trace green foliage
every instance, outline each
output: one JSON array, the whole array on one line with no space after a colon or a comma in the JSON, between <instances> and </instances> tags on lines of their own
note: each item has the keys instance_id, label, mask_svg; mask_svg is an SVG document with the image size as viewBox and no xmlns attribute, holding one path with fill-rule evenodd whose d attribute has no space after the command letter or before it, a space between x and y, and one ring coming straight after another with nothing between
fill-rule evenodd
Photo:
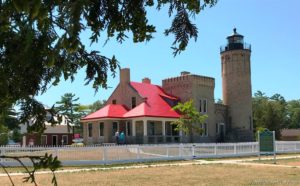
<instances>
[{"instance_id":1,"label":"green foliage","mask_svg":"<svg viewBox=\"0 0 300 186\"><path fill-rule=\"evenodd\" d=\"M27 176L23 178L23 182L30 182L37 186L38 185L35 178L36 178L35 175L36 171L40 169L44 169L49 168L52 173L52 184L55 186L59 185L58 184L56 177L55 172L60 166L61 168L61 162L56 158L58 157L53 157L51 153L49 156L47 152L44 156L11 156L1 155L0 158L12 159L15 160L20 163L20 164L25 170L28 175L29 176ZM33 166L32 170L29 169L22 161L22 159L29 159L31 162ZM6 167L1 164L0 165L4 170L8 176L10 180L12 185L14 185L13 181L10 176L6 169Z\"/></svg>"},{"instance_id":2,"label":"green foliage","mask_svg":"<svg viewBox=\"0 0 300 186\"><path fill-rule=\"evenodd\" d=\"M0 125L4 125L6 127L10 130L18 129L19 127L19 122L17 118L17 114L15 110L14 109L10 107L11 108L2 108L2 111L0 111Z\"/></svg>"},{"instance_id":3,"label":"green foliage","mask_svg":"<svg viewBox=\"0 0 300 186\"><path fill-rule=\"evenodd\" d=\"M60 114L66 116L67 121L68 125L71 124L79 125L80 123L80 119L84 114L85 116L85 112L80 109L83 109L85 107L81 107L79 103L76 102L80 99L78 97L76 98L75 94L69 93L67 93L62 96L61 95L61 100L56 102L57 106L55 106L55 110Z\"/></svg>"},{"instance_id":4,"label":"green foliage","mask_svg":"<svg viewBox=\"0 0 300 186\"><path fill-rule=\"evenodd\" d=\"M258 141L258 132L262 132L269 129L261 127L258 127L256 128L255 137L256 141Z\"/></svg>"},{"instance_id":5,"label":"green foliage","mask_svg":"<svg viewBox=\"0 0 300 186\"><path fill-rule=\"evenodd\" d=\"M113 38L122 43L131 33L133 42L141 42L148 41L153 38L152 34L156 31L155 26L149 23L147 16L147 9L154 8L159 10L165 5L169 6L169 17L175 15L171 26L165 33L175 35L175 40L173 44L174 55L185 49L190 38L197 38L197 30L193 23L190 22L190 17L198 13L207 6L212 7L217 3L217 0L200 0L182 1L166 0L148 1L138 0L110 1L104 0L54 1L29 0L9 0L0 2L0 88L0 108L8 107L20 100L32 99L34 96L45 92L49 86L56 85L63 79L70 79L73 81L78 70L84 68L86 69L86 84L93 82L93 86L97 91L99 87L107 88L107 84L108 70L114 76L119 66L116 56L108 57L101 55L99 51L92 50L88 50L80 37L81 32L89 31L90 35L90 44L98 43L100 37Z\"/></svg>"},{"instance_id":6,"label":"green foliage","mask_svg":"<svg viewBox=\"0 0 300 186\"><path fill-rule=\"evenodd\" d=\"M14 142L21 142L22 138L22 134L20 133L18 129L14 129L12 133L11 138Z\"/></svg>"},{"instance_id":7,"label":"green foliage","mask_svg":"<svg viewBox=\"0 0 300 186\"><path fill-rule=\"evenodd\" d=\"M197 111L193 103L193 100L191 100L184 103L178 103L175 107L174 105L173 110L178 111L181 115L182 116L171 124L177 125L176 126L176 130L185 132L185 133L193 135L192 134L194 130L197 133L201 134L203 131L200 125L204 123L207 118L207 115L203 115Z\"/></svg>"},{"instance_id":8,"label":"green foliage","mask_svg":"<svg viewBox=\"0 0 300 186\"><path fill-rule=\"evenodd\" d=\"M0 125L0 145L7 145L8 141L8 128L2 125Z\"/></svg>"},{"instance_id":9,"label":"green foliage","mask_svg":"<svg viewBox=\"0 0 300 186\"><path fill-rule=\"evenodd\" d=\"M300 99L298 100L294 100L288 101L287 105L288 115L288 128L300 128Z\"/></svg>"},{"instance_id":10,"label":"green foliage","mask_svg":"<svg viewBox=\"0 0 300 186\"><path fill-rule=\"evenodd\" d=\"M284 128L300 128L300 100L294 100L286 102L283 96L276 94L270 97L266 96L265 94L259 91L254 94L253 101L253 119L255 128L267 128L272 131L274 130L276 133L276 139L280 139L280 130Z\"/></svg>"},{"instance_id":11,"label":"green foliage","mask_svg":"<svg viewBox=\"0 0 300 186\"><path fill-rule=\"evenodd\" d=\"M98 100L96 101L90 105L88 105L88 107L90 111L90 113L94 112L104 107L104 106L106 102L106 100L101 100L103 101L100 100Z\"/></svg>"}]
</instances>

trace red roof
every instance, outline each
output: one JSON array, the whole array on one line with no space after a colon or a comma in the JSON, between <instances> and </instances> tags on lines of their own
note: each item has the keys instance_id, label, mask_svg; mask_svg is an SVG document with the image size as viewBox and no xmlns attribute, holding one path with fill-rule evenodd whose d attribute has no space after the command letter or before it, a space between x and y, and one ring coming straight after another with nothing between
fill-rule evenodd
<instances>
[{"instance_id":1,"label":"red roof","mask_svg":"<svg viewBox=\"0 0 300 186\"><path fill-rule=\"evenodd\" d=\"M178 118L181 116L176 112L172 109L172 108L161 96L174 100L179 100L176 97L166 94L161 87L156 85L144 83L131 82L130 84L141 96L146 98L145 102L142 103L133 109L124 114L124 117L138 117L145 116L174 118Z\"/></svg>"},{"instance_id":2,"label":"red roof","mask_svg":"<svg viewBox=\"0 0 300 186\"><path fill-rule=\"evenodd\" d=\"M107 105L101 109L95 112L88 115L81 120L84 120L96 119L105 118L123 118L123 115L128 111L123 105L113 104L109 104Z\"/></svg>"},{"instance_id":3,"label":"red roof","mask_svg":"<svg viewBox=\"0 0 300 186\"><path fill-rule=\"evenodd\" d=\"M134 108L128 111L123 105L110 104L99 110L83 118L82 120L98 119L103 118L122 118L145 117L157 117L174 118L178 118L181 116L176 111L172 110L172 108L164 99L168 99L171 101L175 101L180 100L176 97L166 94L161 87L156 85L145 83L130 82L130 84L138 93L141 97L145 98L145 101L138 105Z\"/></svg>"}]
</instances>

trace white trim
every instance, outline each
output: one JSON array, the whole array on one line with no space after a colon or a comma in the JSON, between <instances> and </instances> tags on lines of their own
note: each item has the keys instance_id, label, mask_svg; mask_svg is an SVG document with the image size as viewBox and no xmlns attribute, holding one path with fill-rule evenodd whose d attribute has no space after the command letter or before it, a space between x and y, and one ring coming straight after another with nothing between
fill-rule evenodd
<instances>
[{"instance_id":1,"label":"white trim","mask_svg":"<svg viewBox=\"0 0 300 186\"><path fill-rule=\"evenodd\" d=\"M56 145L57 147L58 143L58 135L51 135L52 142L51 140L52 144L52 145ZM56 136L56 144L53 144L53 137Z\"/></svg>"}]
</instances>

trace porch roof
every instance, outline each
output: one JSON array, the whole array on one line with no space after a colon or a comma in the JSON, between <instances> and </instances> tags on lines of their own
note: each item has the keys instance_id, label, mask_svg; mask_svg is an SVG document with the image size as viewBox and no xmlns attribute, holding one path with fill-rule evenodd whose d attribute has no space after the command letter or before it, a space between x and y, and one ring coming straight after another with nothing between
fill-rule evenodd
<instances>
[{"instance_id":1,"label":"porch roof","mask_svg":"<svg viewBox=\"0 0 300 186\"><path fill-rule=\"evenodd\" d=\"M83 118L81 119L84 120L98 119L105 118L123 118L123 115L129 110L123 105L113 104L109 104L95 112L90 114Z\"/></svg>"}]
</instances>

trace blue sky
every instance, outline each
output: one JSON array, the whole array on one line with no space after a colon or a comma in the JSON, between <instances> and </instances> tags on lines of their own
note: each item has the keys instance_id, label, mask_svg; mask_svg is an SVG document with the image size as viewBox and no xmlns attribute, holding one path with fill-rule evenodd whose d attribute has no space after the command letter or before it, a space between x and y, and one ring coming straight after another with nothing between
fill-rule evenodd
<instances>
[{"instance_id":1,"label":"blue sky","mask_svg":"<svg viewBox=\"0 0 300 186\"><path fill-rule=\"evenodd\" d=\"M287 100L296 99L300 99L300 24L299 25L300 15L298 11L300 7L300 1L296 0L219 0L218 4L212 8L208 8L195 17L194 21L198 26L199 36L196 42L191 41L186 51L174 58L170 47L174 39L172 35L168 37L163 36L164 29L170 26L171 20L167 14L167 9L157 12L154 8L148 11L149 22L156 26L157 33L154 34L154 38L150 42L135 44L129 39L121 45L111 39L104 47L104 39L88 48L95 50L108 57L115 55L120 62L121 67L128 67L131 71L131 80L140 82L143 77L149 77L153 84L161 85L161 80L168 77L173 77L179 75L181 71L190 71L191 73L214 77L216 82L215 93L215 99L222 98L221 62L219 50L220 46L226 44L226 37L232 33L233 27L236 27L238 32L245 36L244 40L252 45L251 68L252 66L252 89L253 95L258 89L270 96L276 93L283 95ZM85 104L90 104L97 100L107 99L119 82L119 75L115 78L109 77L108 84L111 88L105 90L101 89L96 94L91 85L84 86L85 71L82 69L78 73L74 82L66 81L61 81L59 85L55 87L51 87L47 92L42 95L38 96L38 100L49 106L58 101L63 94L69 92L75 93L80 99L80 103ZM89 46L89 32L85 32L80 35L86 45Z\"/></svg>"}]
</instances>

